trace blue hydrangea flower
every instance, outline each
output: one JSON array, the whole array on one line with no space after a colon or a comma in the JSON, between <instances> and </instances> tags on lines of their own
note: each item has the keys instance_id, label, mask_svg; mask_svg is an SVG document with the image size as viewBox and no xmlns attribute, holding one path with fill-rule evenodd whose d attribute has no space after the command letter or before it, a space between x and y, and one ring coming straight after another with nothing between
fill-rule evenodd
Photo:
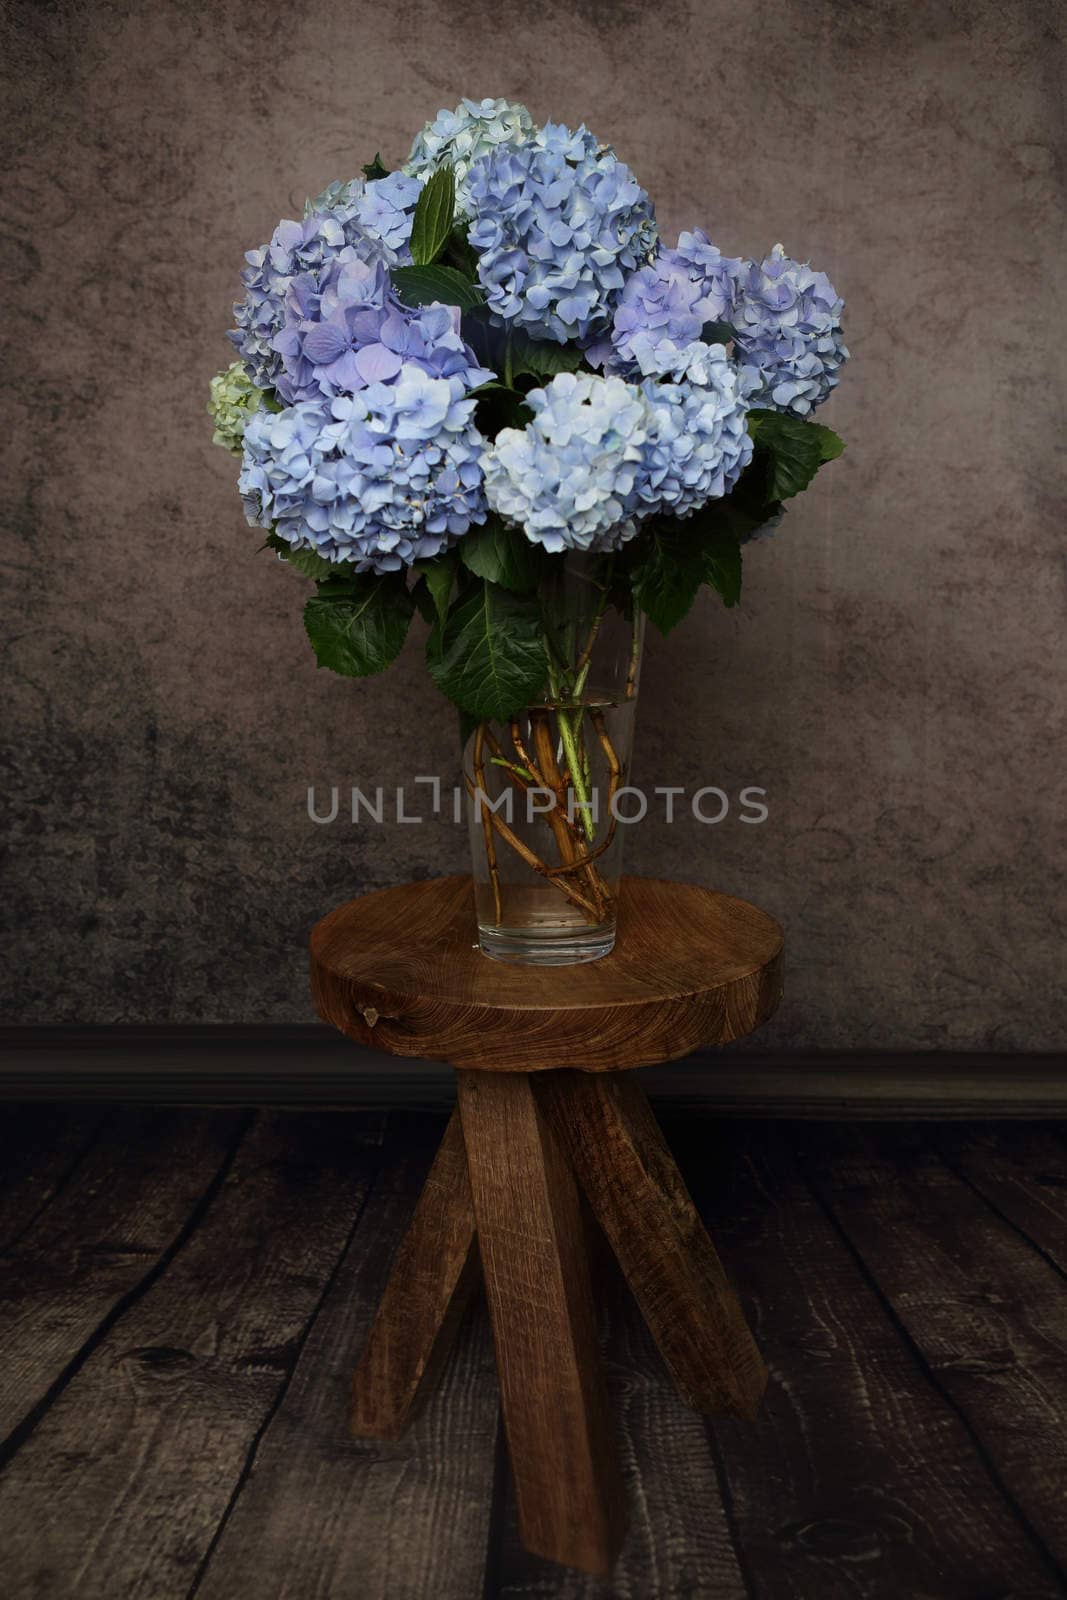
<instances>
[{"instance_id":1,"label":"blue hydrangea flower","mask_svg":"<svg viewBox=\"0 0 1067 1600\"><path fill-rule=\"evenodd\" d=\"M454 111L441 110L433 121L427 124L415 138L409 159L403 169L404 173L424 181L437 166L446 163L453 167L457 188L457 199L460 209L467 210L466 177L473 162L501 146L521 144L534 135L534 124L525 106L502 99L484 99L480 102L465 98Z\"/></svg>"},{"instance_id":2,"label":"blue hydrangea flower","mask_svg":"<svg viewBox=\"0 0 1067 1600\"><path fill-rule=\"evenodd\" d=\"M284 298L284 326L271 343L281 357L282 369L276 376L277 392L288 404L358 391L372 384L396 381L405 362L413 362L433 376L460 377L464 391L475 388L495 375L481 366L461 337L459 309L436 304L415 309L405 306L392 291L384 264L363 262L352 252L343 252L322 274L301 274L292 280Z\"/></svg>"},{"instance_id":3,"label":"blue hydrangea flower","mask_svg":"<svg viewBox=\"0 0 1067 1600\"><path fill-rule=\"evenodd\" d=\"M738 377L722 346L703 346L703 354L691 363L690 372L700 375L700 382L663 383L647 378L640 387L652 414L637 484L639 514L665 513L684 518L710 500L728 494L752 456L752 442L746 427L747 407L741 393Z\"/></svg>"},{"instance_id":4,"label":"blue hydrangea flower","mask_svg":"<svg viewBox=\"0 0 1067 1600\"><path fill-rule=\"evenodd\" d=\"M273 388L282 364L273 343L284 322L284 300L290 284L297 275L318 272L342 255L371 263L382 262L390 266L410 261L409 241L413 210L422 185L400 173L384 179L334 184L308 204L303 221L280 221L268 245L246 253L246 267L241 275L246 297L233 307L237 326L227 334L244 361L250 380L260 388Z\"/></svg>"},{"instance_id":5,"label":"blue hydrangea flower","mask_svg":"<svg viewBox=\"0 0 1067 1600\"><path fill-rule=\"evenodd\" d=\"M535 419L523 430L503 429L484 458L486 497L491 508L524 527L528 539L551 552L573 549L600 551L616 549L637 530L630 519L637 502L636 483L651 420L646 402L634 387L617 378L564 373L526 397Z\"/></svg>"},{"instance_id":6,"label":"blue hydrangea flower","mask_svg":"<svg viewBox=\"0 0 1067 1600\"><path fill-rule=\"evenodd\" d=\"M676 249L660 248L651 262L629 276L615 311L609 340L601 341L590 357L610 370L630 375L637 365L634 350L635 340L654 343L662 339L681 346L699 339L705 323L730 319L737 278L745 263L722 255L700 230L680 234Z\"/></svg>"},{"instance_id":7,"label":"blue hydrangea flower","mask_svg":"<svg viewBox=\"0 0 1067 1600\"><path fill-rule=\"evenodd\" d=\"M648 197L609 147L599 148L588 130L549 125L521 146L502 145L473 163L467 177L467 193L473 220L467 237L479 256L478 271L494 321L519 325L533 338L586 344L607 327L627 276L647 258L656 238L653 208Z\"/></svg>"},{"instance_id":8,"label":"blue hydrangea flower","mask_svg":"<svg viewBox=\"0 0 1067 1600\"><path fill-rule=\"evenodd\" d=\"M355 395L298 403L278 413L257 412L245 432L243 468L238 482L250 523L273 529L296 549L308 549L331 561L351 563L357 571L389 572L437 555L486 516L481 458L486 442L473 424L474 401L464 398L460 379L432 376L416 365L405 363L393 384L372 384Z\"/></svg>"},{"instance_id":9,"label":"blue hydrangea flower","mask_svg":"<svg viewBox=\"0 0 1067 1600\"><path fill-rule=\"evenodd\" d=\"M645 332L634 335L631 341L631 354L637 382L637 375L676 382L689 381L695 384L713 385L717 382L720 365L727 352L722 344L710 345L699 339L680 346L670 339Z\"/></svg>"},{"instance_id":10,"label":"blue hydrangea flower","mask_svg":"<svg viewBox=\"0 0 1067 1600\"><path fill-rule=\"evenodd\" d=\"M750 405L781 410L804 416L826 399L838 382L840 368L849 355L843 341L840 318L843 304L826 275L787 257L780 243L762 263L750 263L740 277L731 320L736 330L735 355L744 372Z\"/></svg>"}]
</instances>

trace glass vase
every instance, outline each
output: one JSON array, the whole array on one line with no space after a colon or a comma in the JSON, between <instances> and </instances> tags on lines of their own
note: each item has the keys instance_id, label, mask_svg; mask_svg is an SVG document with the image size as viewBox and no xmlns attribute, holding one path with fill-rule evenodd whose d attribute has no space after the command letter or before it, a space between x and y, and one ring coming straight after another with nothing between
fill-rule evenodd
<instances>
[{"instance_id":1,"label":"glass vase","mask_svg":"<svg viewBox=\"0 0 1067 1600\"><path fill-rule=\"evenodd\" d=\"M479 940L483 952L494 959L532 965L563 965L599 959L613 950L617 901L627 811L618 794L628 784L644 618L619 611L612 599L609 562L603 557L573 556L558 564L539 590L549 678L536 700L507 722L483 722L470 731L464 745L464 778L467 794Z\"/></svg>"}]
</instances>

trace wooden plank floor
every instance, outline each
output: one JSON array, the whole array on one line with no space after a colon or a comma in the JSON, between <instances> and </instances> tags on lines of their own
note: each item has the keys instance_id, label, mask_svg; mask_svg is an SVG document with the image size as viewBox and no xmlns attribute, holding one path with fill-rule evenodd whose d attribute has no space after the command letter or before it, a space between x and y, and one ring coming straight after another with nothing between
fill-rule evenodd
<instances>
[{"instance_id":1,"label":"wooden plank floor","mask_svg":"<svg viewBox=\"0 0 1067 1600\"><path fill-rule=\"evenodd\" d=\"M1067 1128L1056 1124L855 1125L722 1121L690 1112L664 1116L664 1127L741 1297L771 1373L758 1423L698 1417L676 1398L625 1287L610 1261L598 1262L604 1352L630 1511L630 1532L613 1579L604 1583L529 1556L518 1542L484 1305L472 1307L434 1398L404 1440L354 1442L345 1432L349 1374L445 1120L438 1113L143 1110L53 1107L5 1109L0 1133L0 1581L2 1600L556 1600L1038 1600L1067 1594Z\"/></svg>"}]
</instances>

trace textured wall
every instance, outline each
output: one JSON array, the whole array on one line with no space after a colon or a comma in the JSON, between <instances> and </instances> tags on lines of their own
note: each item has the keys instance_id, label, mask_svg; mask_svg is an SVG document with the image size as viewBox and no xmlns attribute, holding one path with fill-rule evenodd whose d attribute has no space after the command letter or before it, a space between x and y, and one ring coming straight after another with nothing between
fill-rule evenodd
<instances>
[{"instance_id":1,"label":"textured wall","mask_svg":"<svg viewBox=\"0 0 1067 1600\"><path fill-rule=\"evenodd\" d=\"M669 642L652 641L639 724L638 782L765 784L772 813L765 827L647 824L628 844L633 869L690 877L756 898L785 921L791 949L788 1000L764 1039L779 1046L1051 1047L1061 1043L1062 880L1056 855L1064 687L1062 529L1050 402L1062 387L1062 241L1055 147L1062 62L1052 4L978 0L613 4L604 0L272 6L149 0L139 5L27 5L7 17L6 296L21 312L5 368L9 581L5 707L15 734L7 1018L46 1021L307 1019L303 937L317 913L358 889L463 867L466 837L450 825L314 828L303 809L307 781L381 783L455 767L451 717L422 676L416 644L389 675L358 687L315 671L301 632L298 581L261 554L240 516L231 461L208 443L206 380L230 358L222 335L242 253L333 176L350 176L377 148L397 159L422 121L466 92L524 98L536 116L585 121L617 147L655 197L665 233L700 223L728 253L760 253L776 240L827 269L846 298L852 366L824 415L850 448L747 565L743 607L727 614L710 597Z\"/></svg>"}]
</instances>

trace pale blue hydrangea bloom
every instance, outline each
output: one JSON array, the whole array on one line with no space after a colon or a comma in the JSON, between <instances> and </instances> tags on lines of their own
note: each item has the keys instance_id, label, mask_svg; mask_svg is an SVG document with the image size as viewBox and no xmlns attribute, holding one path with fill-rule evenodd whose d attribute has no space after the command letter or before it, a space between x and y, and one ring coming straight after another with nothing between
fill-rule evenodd
<instances>
[{"instance_id":1,"label":"pale blue hydrangea bloom","mask_svg":"<svg viewBox=\"0 0 1067 1600\"><path fill-rule=\"evenodd\" d=\"M237 454L241 453L244 434L249 419L259 408L262 396L261 391L252 385L241 362L236 362L211 379L208 409L214 423L213 442Z\"/></svg>"},{"instance_id":2,"label":"pale blue hydrangea bloom","mask_svg":"<svg viewBox=\"0 0 1067 1600\"><path fill-rule=\"evenodd\" d=\"M736 330L735 356L743 371L750 405L787 411L803 417L826 399L838 381L840 368L848 357L840 322L843 304L826 275L787 257L780 243L762 263L750 263L740 277L731 320Z\"/></svg>"},{"instance_id":3,"label":"pale blue hydrangea bloom","mask_svg":"<svg viewBox=\"0 0 1067 1600\"><path fill-rule=\"evenodd\" d=\"M727 352L722 344L711 345L699 339L680 346L668 338L661 339L651 333L635 334L631 341L632 362L635 369L634 382L640 376L681 382L687 380L696 384L716 384L721 361Z\"/></svg>"},{"instance_id":4,"label":"pale blue hydrangea bloom","mask_svg":"<svg viewBox=\"0 0 1067 1600\"><path fill-rule=\"evenodd\" d=\"M245 432L243 468L238 482L249 522L273 529L296 549L308 549L330 561L350 564L358 571L389 572L439 554L486 516L481 458L486 442L473 424L474 402L464 397L461 380L432 376L413 364L405 364L394 384L373 384L354 395L299 403L278 413L259 412Z\"/></svg>"},{"instance_id":5,"label":"pale blue hydrangea bloom","mask_svg":"<svg viewBox=\"0 0 1067 1600\"><path fill-rule=\"evenodd\" d=\"M629 276L615 310L610 337L600 341L589 357L609 370L629 375L636 367L635 342L654 343L664 339L681 346L699 339L706 323L730 320L737 278L745 263L722 255L700 230L681 233L675 249L660 247L652 261Z\"/></svg>"},{"instance_id":6,"label":"pale blue hydrangea bloom","mask_svg":"<svg viewBox=\"0 0 1067 1600\"><path fill-rule=\"evenodd\" d=\"M564 373L526 397L535 419L524 429L502 429L484 459L486 497L491 508L523 527L529 540L552 552L573 549L596 551L616 549L637 530L630 519L637 500L636 481L651 419L647 403L634 387L617 378Z\"/></svg>"},{"instance_id":7,"label":"pale blue hydrangea bloom","mask_svg":"<svg viewBox=\"0 0 1067 1600\"><path fill-rule=\"evenodd\" d=\"M415 138L409 159L402 169L404 173L424 181L438 165L451 164L455 175L459 208L467 210L466 178L473 161L503 145L519 145L534 135L534 125L526 106L503 99L484 99L480 102L465 98L454 111L441 110L433 121L427 124Z\"/></svg>"},{"instance_id":8,"label":"pale blue hydrangea bloom","mask_svg":"<svg viewBox=\"0 0 1067 1600\"><path fill-rule=\"evenodd\" d=\"M475 162L467 175L467 191L473 219L467 238L479 256L478 274L495 322L520 326L533 338L587 344L607 327L628 275L646 260L657 238L651 200L609 147L599 147L590 133L549 124L521 146L502 145Z\"/></svg>"},{"instance_id":9,"label":"pale blue hydrangea bloom","mask_svg":"<svg viewBox=\"0 0 1067 1600\"><path fill-rule=\"evenodd\" d=\"M712 499L727 495L752 457L752 442L746 427L747 411L736 372L721 345L703 346L704 353L691 362L690 371L701 380L667 384L647 378L640 387L654 417L642 455L642 468L637 480L639 514L663 513L684 518Z\"/></svg>"},{"instance_id":10,"label":"pale blue hydrangea bloom","mask_svg":"<svg viewBox=\"0 0 1067 1600\"><path fill-rule=\"evenodd\" d=\"M289 403L355 392L372 384L396 381L405 362L413 362L433 376L459 377L466 391L494 378L493 371L478 366L476 357L461 337L459 309L436 304L415 309L405 306L392 291L385 265L361 261L354 251L345 251L320 274L301 274L291 281L284 299L285 324L271 343L281 357L282 369L276 376L277 393Z\"/></svg>"},{"instance_id":11,"label":"pale blue hydrangea bloom","mask_svg":"<svg viewBox=\"0 0 1067 1600\"><path fill-rule=\"evenodd\" d=\"M246 253L246 266L241 275L245 290L244 300L233 306L237 327L227 334L243 359L251 381L261 388L273 388L282 364L272 342L283 326L285 295L295 276L318 272L343 253L370 263L383 262L388 266L410 262L408 245L413 211L421 185L399 173L384 179L333 184L308 204L303 221L280 221L268 245Z\"/></svg>"}]
</instances>

